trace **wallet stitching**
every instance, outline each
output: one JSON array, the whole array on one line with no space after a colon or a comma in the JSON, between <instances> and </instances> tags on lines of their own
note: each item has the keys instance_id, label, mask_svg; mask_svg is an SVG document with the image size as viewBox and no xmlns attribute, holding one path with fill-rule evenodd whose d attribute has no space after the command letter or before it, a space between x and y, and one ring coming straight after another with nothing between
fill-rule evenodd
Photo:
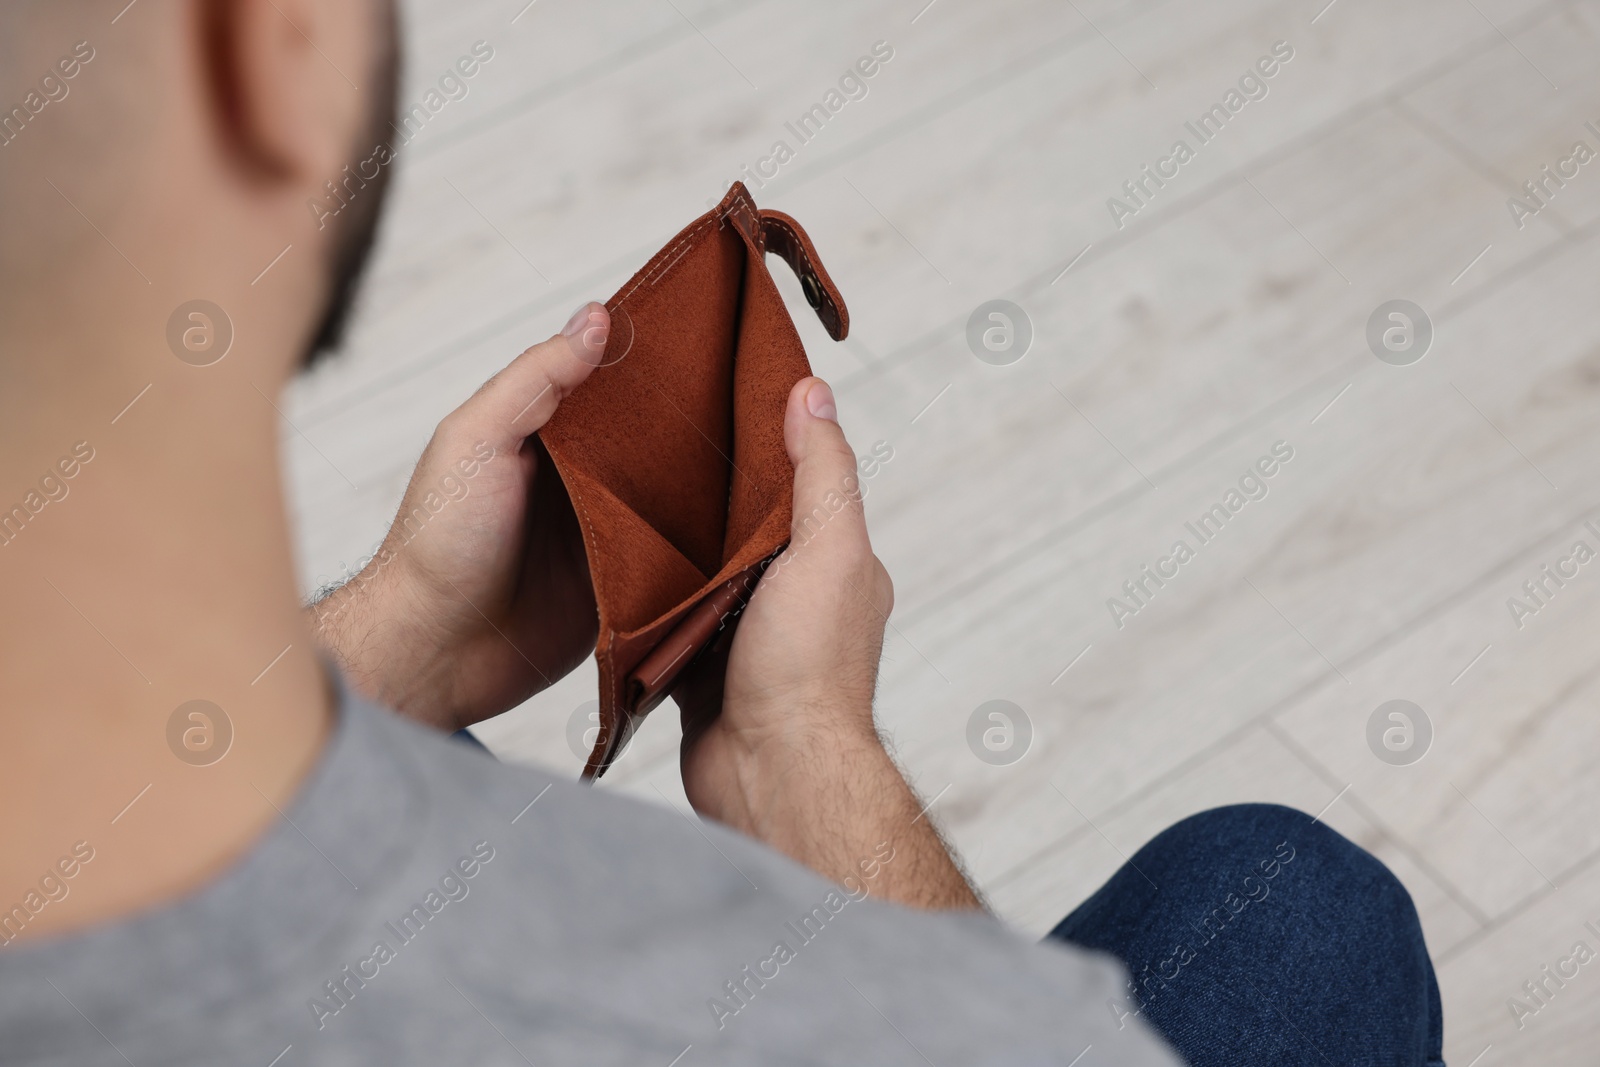
<instances>
[{"instance_id":1,"label":"wallet stitching","mask_svg":"<svg viewBox=\"0 0 1600 1067\"><path fill-rule=\"evenodd\" d=\"M653 287L658 282L665 278L668 273L691 251L693 242L691 241L668 263L660 267L649 280L649 285Z\"/></svg>"},{"instance_id":2,"label":"wallet stitching","mask_svg":"<svg viewBox=\"0 0 1600 1067\"><path fill-rule=\"evenodd\" d=\"M582 520L581 525L586 545L589 550L591 558L598 558L592 531L592 525L581 493L574 484L569 487L569 493L577 504ZM617 634L616 629L611 629L606 643L605 656L612 663L614 672L614 647ZM596 588L597 602L605 598L601 588L602 582L599 571L591 565L591 578Z\"/></svg>"},{"instance_id":3,"label":"wallet stitching","mask_svg":"<svg viewBox=\"0 0 1600 1067\"><path fill-rule=\"evenodd\" d=\"M590 551L591 558L598 558L598 549L594 541L592 527L582 495L574 483L568 487L571 496L577 504L582 518L581 524L587 549ZM596 587L598 598L603 599L604 595L600 587L602 582L599 571L591 566L591 577ZM609 655L614 644L616 632L613 628L607 644L607 654Z\"/></svg>"},{"instance_id":4,"label":"wallet stitching","mask_svg":"<svg viewBox=\"0 0 1600 1067\"><path fill-rule=\"evenodd\" d=\"M687 232L681 239L659 253L646 265L637 278L615 301L619 307L642 285L648 284L653 286L667 275L688 252L686 247L701 236L702 231L714 223L721 224L731 213L735 206L742 205L748 208L753 216L760 217L754 205L747 196L738 196L725 211L707 218ZM664 266L661 265L682 248L683 252Z\"/></svg>"},{"instance_id":5,"label":"wallet stitching","mask_svg":"<svg viewBox=\"0 0 1600 1067\"><path fill-rule=\"evenodd\" d=\"M733 222L735 227L740 233L758 253L765 254L764 230L759 211L752 202L743 197L737 197L722 214L722 219Z\"/></svg>"},{"instance_id":6,"label":"wallet stitching","mask_svg":"<svg viewBox=\"0 0 1600 1067\"><path fill-rule=\"evenodd\" d=\"M652 286L662 279L672 266L676 265L677 259L665 269L660 268L660 263L677 250L698 238L702 231L716 219L708 219L692 229L681 239L657 255L640 274L638 278L616 301L618 306L624 303L639 287L647 282Z\"/></svg>"}]
</instances>

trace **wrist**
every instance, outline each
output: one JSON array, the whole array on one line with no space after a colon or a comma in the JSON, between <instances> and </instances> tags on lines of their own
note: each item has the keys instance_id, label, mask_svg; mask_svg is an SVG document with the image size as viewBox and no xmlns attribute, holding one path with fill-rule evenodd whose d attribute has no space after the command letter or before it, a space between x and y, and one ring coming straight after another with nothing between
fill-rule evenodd
<instances>
[{"instance_id":1,"label":"wrist","mask_svg":"<svg viewBox=\"0 0 1600 1067\"><path fill-rule=\"evenodd\" d=\"M762 701L760 709L735 701L725 704L721 717L684 751L684 784L696 810L770 846L825 877L847 886L874 878L873 891L883 899L934 910L982 908L921 803L874 728L866 701L842 701L835 691L832 705ZM903 854L886 873L883 865Z\"/></svg>"},{"instance_id":2,"label":"wrist","mask_svg":"<svg viewBox=\"0 0 1600 1067\"><path fill-rule=\"evenodd\" d=\"M762 726L727 730L726 766L730 788L723 791L721 810L706 813L748 834L775 845L796 833L795 821L807 819L818 810L817 796L851 791L865 778L870 779L886 771L898 776L872 720L870 708L842 715L836 707L823 716L804 703L796 702L767 712L758 719Z\"/></svg>"},{"instance_id":3,"label":"wrist","mask_svg":"<svg viewBox=\"0 0 1600 1067\"><path fill-rule=\"evenodd\" d=\"M420 604L410 603L400 561L384 547L362 571L307 609L317 642L337 662L349 686L366 698L446 731L457 729L460 716L452 698L453 687L445 664L438 655L437 634L431 642L411 620L427 617Z\"/></svg>"}]
</instances>

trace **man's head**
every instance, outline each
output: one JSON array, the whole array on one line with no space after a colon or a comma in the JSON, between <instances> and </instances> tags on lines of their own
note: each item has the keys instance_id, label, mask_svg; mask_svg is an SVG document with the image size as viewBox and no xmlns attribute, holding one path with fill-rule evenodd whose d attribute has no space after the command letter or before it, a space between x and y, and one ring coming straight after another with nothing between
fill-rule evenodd
<instances>
[{"instance_id":1,"label":"man's head","mask_svg":"<svg viewBox=\"0 0 1600 1067\"><path fill-rule=\"evenodd\" d=\"M386 174L350 175L385 132L394 97L394 0L0 0L0 519L0 676L7 689L0 711L8 744L30 753L30 779L0 775L0 808L20 810L20 796L61 823L11 819L0 865L3 885L59 848L60 827L103 821L125 774L141 778L146 831L123 819L116 841L95 839L117 876L74 888L68 915L121 914L200 884L261 834L314 760L329 726L330 692L301 611L284 491L282 390L317 342L333 336L371 237ZM200 769L183 759L188 704L207 700L231 730L216 763Z\"/></svg>"},{"instance_id":2,"label":"man's head","mask_svg":"<svg viewBox=\"0 0 1600 1067\"><path fill-rule=\"evenodd\" d=\"M338 341L374 236L391 166L372 163L375 146L390 141L399 69L394 0L6 0L0 4L0 326L14 338L37 332L39 312L85 325L112 318L148 324L137 336L121 338L133 348L164 340L167 315L187 301L204 299L221 307L257 361L276 365L287 354L285 372ZM0 374L24 354L0 350ZM335 215L315 205L336 204Z\"/></svg>"}]
</instances>

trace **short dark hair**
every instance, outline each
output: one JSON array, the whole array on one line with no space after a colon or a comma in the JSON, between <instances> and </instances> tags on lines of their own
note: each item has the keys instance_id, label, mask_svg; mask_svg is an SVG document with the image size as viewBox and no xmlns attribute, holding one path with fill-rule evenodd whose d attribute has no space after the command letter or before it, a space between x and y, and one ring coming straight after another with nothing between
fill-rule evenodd
<instances>
[{"instance_id":1,"label":"short dark hair","mask_svg":"<svg viewBox=\"0 0 1600 1067\"><path fill-rule=\"evenodd\" d=\"M311 367L323 354L340 346L352 312L358 289L377 236L378 227L389 186L392 163L379 167L376 176L366 180L360 196L353 199L335 223L337 230L330 245L329 282L321 319L302 360L302 368ZM372 82L376 96L361 138L353 148L356 160L369 157L376 145L389 143L397 109L401 66L401 41L398 5L394 0L383 0L377 13L379 52Z\"/></svg>"}]
</instances>

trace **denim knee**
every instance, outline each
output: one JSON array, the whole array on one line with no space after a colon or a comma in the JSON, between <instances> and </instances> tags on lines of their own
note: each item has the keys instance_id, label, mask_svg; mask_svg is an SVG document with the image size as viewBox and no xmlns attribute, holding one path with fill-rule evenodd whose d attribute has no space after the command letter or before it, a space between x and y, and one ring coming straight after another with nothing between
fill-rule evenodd
<instances>
[{"instance_id":1,"label":"denim knee","mask_svg":"<svg viewBox=\"0 0 1600 1067\"><path fill-rule=\"evenodd\" d=\"M1183 819L1154 838L1133 858L1136 863L1147 853L1153 867L1170 868L1201 858L1232 858L1234 871L1251 864L1249 857L1261 854L1254 864L1258 880L1272 870L1275 877L1290 867L1315 870L1313 894L1320 906L1361 912L1370 920L1391 919L1415 925L1416 913L1407 889L1381 861L1322 822L1298 810L1277 804L1247 803L1210 809Z\"/></svg>"},{"instance_id":2,"label":"denim knee","mask_svg":"<svg viewBox=\"0 0 1600 1067\"><path fill-rule=\"evenodd\" d=\"M1274 897L1270 909L1289 941L1299 941L1298 934L1338 935L1360 929L1365 938L1386 930L1386 942L1421 940L1420 926L1408 892L1382 862L1323 823L1298 810L1275 804L1250 803L1215 808L1187 817L1154 837L1057 933L1075 939L1078 928L1111 922L1167 918L1191 926L1212 911L1221 919Z\"/></svg>"},{"instance_id":3,"label":"denim knee","mask_svg":"<svg viewBox=\"0 0 1600 1067\"><path fill-rule=\"evenodd\" d=\"M1330 965L1329 952L1353 966L1362 958L1387 960L1406 984L1429 968L1420 923L1410 895L1398 878L1376 857L1306 813L1279 805L1254 803L1216 808L1188 817L1161 833L1132 858L1158 886L1203 871L1216 881L1211 892L1228 894L1234 906L1271 897L1276 939L1281 951L1317 953Z\"/></svg>"},{"instance_id":4,"label":"denim knee","mask_svg":"<svg viewBox=\"0 0 1600 1067\"><path fill-rule=\"evenodd\" d=\"M1059 924L1051 936L1118 956L1129 970L1128 996L1113 1009L1116 1016L1142 1015L1194 1063L1257 1062L1324 1062L1319 1054L1306 1060L1298 1043L1339 1050L1346 1062L1436 1063L1443 1029L1438 993L1415 908L1402 884L1378 859L1306 813L1273 804L1242 804L1197 813L1168 828L1139 850L1102 888ZM1240 1050L1266 1032L1275 1034L1256 1060L1240 1059Z\"/></svg>"}]
</instances>

